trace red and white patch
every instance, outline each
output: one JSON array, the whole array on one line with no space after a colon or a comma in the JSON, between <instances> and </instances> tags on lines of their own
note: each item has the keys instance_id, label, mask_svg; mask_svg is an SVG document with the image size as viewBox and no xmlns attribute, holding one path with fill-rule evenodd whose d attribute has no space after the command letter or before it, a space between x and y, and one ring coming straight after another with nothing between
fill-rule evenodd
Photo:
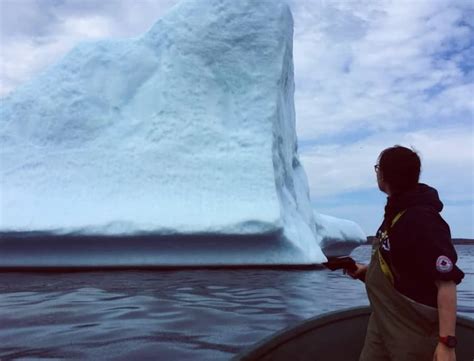
<instances>
[{"instance_id":1,"label":"red and white patch","mask_svg":"<svg viewBox=\"0 0 474 361\"><path fill-rule=\"evenodd\" d=\"M436 270L442 273L446 273L450 272L453 268L453 262L446 256L443 255L439 256L436 262Z\"/></svg>"}]
</instances>

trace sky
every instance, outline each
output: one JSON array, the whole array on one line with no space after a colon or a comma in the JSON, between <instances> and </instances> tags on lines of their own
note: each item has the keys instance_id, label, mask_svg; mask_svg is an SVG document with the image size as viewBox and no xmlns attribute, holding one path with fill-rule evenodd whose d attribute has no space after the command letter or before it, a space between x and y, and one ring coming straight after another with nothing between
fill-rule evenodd
<instances>
[{"instance_id":1,"label":"sky","mask_svg":"<svg viewBox=\"0 0 474 361\"><path fill-rule=\"evenodd\" d=\"M356 221L368 235L374 234L382 218L386 196L378 190L373 167L381 150L396 144L412 147L419 152L422 160L421 181L436 187L445 206L442 215L450 225L453 237L474 237L474 1L463 0L288 0L294 19L295 101L299 154L308 177L312 203L318 212ZM56 62L78 43L85 40L136 37L147 31L178 0L0 0L0 96L6 95Z\"/></svg>"}]
</instances>

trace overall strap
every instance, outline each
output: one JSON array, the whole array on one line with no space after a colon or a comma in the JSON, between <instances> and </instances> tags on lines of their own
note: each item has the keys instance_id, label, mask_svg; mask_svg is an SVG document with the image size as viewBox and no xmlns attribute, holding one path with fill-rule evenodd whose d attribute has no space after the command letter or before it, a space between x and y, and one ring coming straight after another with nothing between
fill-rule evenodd
<instances>
[{"instance_id":1,"label":"overall strap","mask_svg":"<svg viewBox=\"0 0 474 361\"><path fill-rule=\"evenodd\" d=\"M394 282L394 275L390 267L387 262L386 262L378 249L377 250L377 254L379 261L381 270L393 286ZM399 212L393 219L390 225L389 229L391 229L406 211L407 210L402 210L404 211ZM388 229L386 232L388 233Z\"/></svg>"},{"instance_id":2,"label":"overall strap","mask_svg":"<svg viewBox=\"0 0 474 361\"><path fill-rule=\"evenodd\" d=\"M391 223L390 228L392 228L395 224L401 217L406 211L406 209L401 211L394 217L394 218Z\"/></svg>"}]
</instances>

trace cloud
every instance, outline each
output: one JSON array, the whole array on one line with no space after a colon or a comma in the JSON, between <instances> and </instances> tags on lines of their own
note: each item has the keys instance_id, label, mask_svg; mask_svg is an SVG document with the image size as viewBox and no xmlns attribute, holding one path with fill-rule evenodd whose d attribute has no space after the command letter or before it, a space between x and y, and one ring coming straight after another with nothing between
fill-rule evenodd
<instances>
[{"instance_id":1,"label":"cloud","mask_svg":"<svg viewBox=\"0 0 474 361\"><path fill-rule=\"evenodd\" d=\"M474 32L470 18L472 6L466 1L388 1L374 2L330 1L302 2L296 0L292 2L295 20L295 68L297 88L295 97L298 135L302 141L326 138L338 133L363 129L366 134L407 128L433 126L433 123L464 122L471 120L474 105L472 99L473 86L472 59L468 60L468 54L474 51Z\"/></svg>"},{"instance_id":2,"label":"cloud","mask_svg":"<svg viewBox=\"0 0 474 361\"><path fill-rule=\"evenodd\" d=\"M58 20L55 15L51 10L50 2L43 2L44 7L42 7L40 2L35 0L24 0L20 1L12 0L2 0L0 3L1 16L0 27L0 34L2 42L8 40L9 38L32 37L45 36L50 33L54 32L55 24Z\"/></svg>"},{"instance_id":3,"label":"cloud","mask_svg":"<svg viewBox=\"0 0 474 361\"><path fill-rule=\"evenodd\" d=\"M439 129L435 128L409 132L385 132L348 144L308 145L301 153L300 157L307 174L310 187L310 192L313 199L331 196L335 197L341 194L376 188L376 182L373 166L376 162L378 156L383 149L396 144L415 148L421 156L423 169L420 181L435 185L443 194L446 201L468 200L474 203L474 174L473 170L474 162L474 143L472 139L472 132L467 132L463 127Z\"/></svg>"},{"instance_id":4,"label":"cloud","mask_svg":"<svg viewBox=\"0 0 474 361\"><path fill-rule=\"evenodd\" d=\"M297 88L295 97L298 133L301 140L322 138L348 130L364 129L369 132L392 130L415 123L422 124L433 121L433 115L440 113L437 121L453 117L466 119L474 106L467 95L471 88L464 89L460 86L472 83L472 59L468 55L473 45L472 5L467 1L335 1L289 0L295 19L294 56ZM110 0L106 1L86 0L1 0L1 53L0 94L5 94L33 76L58 59L81 40L111 37L124 37L137 36L145 31L178 0ZM442 101L458 87L455 103ZM24 64L18 65L18 59L25 59Z\"/></svg>"}]
</instances>

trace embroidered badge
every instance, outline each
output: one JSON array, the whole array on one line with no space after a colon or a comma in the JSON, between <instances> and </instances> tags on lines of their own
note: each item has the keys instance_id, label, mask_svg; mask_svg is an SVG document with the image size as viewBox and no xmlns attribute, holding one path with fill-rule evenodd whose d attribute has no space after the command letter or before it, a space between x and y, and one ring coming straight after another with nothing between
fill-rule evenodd
<instances>
[{"instance_id":1,"label":"embroidered badge","mask_svg":"<svg viewBox=\"0 0 474 361\"><path fill-rule=\"evenodd\" d=\"M380 232L379 242L381 246L382 249L388 252L390 251L390 241L388 237L388 232L384 231L385 232Z\"/></svg>"},{"instance_id":2,"label":"embroidered badge","mask_svg":"<svg viewBox=\"0 0 474 361\"><path fill-rule=\"evenodd\" d=\"M382 242L382 247L385 251L389 252L391 248L390 245L390 240L387 238L385 238Z\"/></svg>"},{"instance_id":3,"label":"embroidered badge","mask_svg":"<svg viewBox=\"0 0 474 361\"><path fill-rule=\"evenodd\" d=\"M452 261L446 256L443 255L439 256L436 262L436 270L442 273L446 273L450 272L453 268L453 264Z\"/></svg>"}]
</instances>

